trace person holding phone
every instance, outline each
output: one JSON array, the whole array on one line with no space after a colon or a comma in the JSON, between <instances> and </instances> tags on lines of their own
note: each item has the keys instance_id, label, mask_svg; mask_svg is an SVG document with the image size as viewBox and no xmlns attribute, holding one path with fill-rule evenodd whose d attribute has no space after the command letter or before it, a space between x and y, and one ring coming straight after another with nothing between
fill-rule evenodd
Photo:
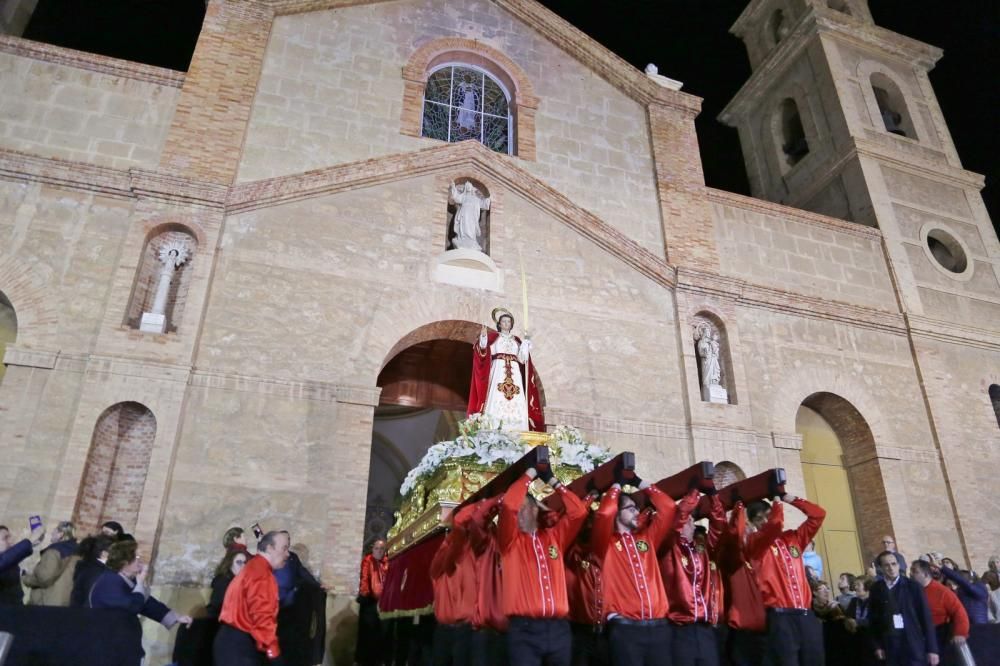
<instances>
[{"instance_id":1,"label":"person holding phone","mask_svg":"<svg viewBox=\"0 0 1000 666\"><path fill-rule=\"evenodd\" d=\"M45 531L38 516L33 516L29 521L30 533L29 537L16 543L12 543L11 532L7 526L0 525L0 605L23 605L23 589L21 585L19 564L32 554L34 547L39 545L44 537Z\"/></svg>"}]
</instances>

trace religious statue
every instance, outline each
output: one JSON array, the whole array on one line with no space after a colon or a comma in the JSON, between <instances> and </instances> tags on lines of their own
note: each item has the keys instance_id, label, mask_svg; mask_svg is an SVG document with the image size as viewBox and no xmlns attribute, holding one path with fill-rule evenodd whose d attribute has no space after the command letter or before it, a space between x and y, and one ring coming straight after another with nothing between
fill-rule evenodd
<instances>
[{"instance_id":1,"label":"religious statue","mask_svg":"<svg viewBox=\"0 0 1000 666\"><path fill-rule=\"evenodd\" d=\"M722 385L721 350L720 335L714 326L707 322L703 321L696 328L695 335L696 347L701 369L702 395L704 400L712 402L728 403L728 393Z\"/></svg>"},{"instance_id":2,"label":"religious statue","mask_svg":"<svg viewBox=\"0 0 1000 666\"><path fill-rule=\"evenodd\" d=\"M453 228L452 246L456 248L469 249L482 252L483 248L479 240L481 235L480 223L481 211L490 209L491 201L489 197L485 197L475 188L471 182L467 181L459 188L453 183L451 184L449 202L456 206Z\"/></svg>"},{"instance_id":3,"label":"religious statue","mask_svg":"<svg viewBox=\"0 0 1000 666\"><path fill-rule=\"evenodd\" d=\"M178 240L172 240L164 243L158 250L157 257L162 264L152 307L150 311L143 313L140 324L140 330L148 332L163 333L166 327L166 307L172 280L175 270L185 263L190 258L190 248L186 242Z\"/></svg>"},{"instance_id":4,"label":"religious statue","mask_svg":"<svg viewBox=\"0 0 1000 666\"><path fill-rule=\"evenodd\" d=\"M512 333L514 317L506 308L494 308L492 318L496 325L496 331L489 330L484 325L473 349L473 368L468 409L468 415L482 413L499 421L502 430L523 432L530 431L544 432L544 421L535 375L530 366L531 341L526 336L523 341Z\"/></svg>"}]
</instances>

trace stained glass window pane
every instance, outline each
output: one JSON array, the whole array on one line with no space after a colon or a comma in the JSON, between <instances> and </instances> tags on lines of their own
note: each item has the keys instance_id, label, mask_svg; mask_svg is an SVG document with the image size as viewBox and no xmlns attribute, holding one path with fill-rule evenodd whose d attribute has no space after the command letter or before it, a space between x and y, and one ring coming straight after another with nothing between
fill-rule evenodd
<instances>
[{"instance_id":1,"label":"stained glass window pane","mask_svg":"<svg viewBox=\"0 0 1000 666\"><path fill-rule=\"evenodd\" d=\"M483 116L483 144L487 147L495 151L505 153L509 153L509 121L507 117L503 117Z\"/></svg>"},{"instance_id":2,"label":"stained glass window pane","mask_svg":"<svg viewBox=\"0 0 1000 666\"><path fill-rule=\"evenodd\" d=\"M461 108L454 108L453 106L451 120L451 134L450 141L455 142L471 139L479 141L481 138L481 124L483 116L481 114Z\"/></svg>"},{"instance_id":3,"label":"stained glass window pane","mask_svg":"<svg viewBox=\"0 0 1000 666\"><path fill-rule=\"evenodd\" d=\"M449 106L432 102L425 102L423 118L423 128L422 135L427 137L444 141L448 141L449 120L450 108Z\"/></svg>"},{"instance_id":4,"label":"stained glass window pane","mask_svg":"<svg viewBox=\"0 0 1000 666\"><path fill-rule=\"evenodd\" d=\"M425 99L429 101L438 102L448 104L451 92L451 68L444 68L436 72L429 77L425 91Z\"/></svg>"},{"instance_id":5,"label":"stained glass window pane","mask_svg":"<svg viewBox=\"0 0 1000 666\"><path fill-rule=\"evenodd\" d=\"M503 91L497 83L488 77L485 81L483 100L483 112L489 114L506 117L508 114L508 102L506 96Z\"/></svg>"},{"instance_id":6,"label":"stained glass window pane","mask_svg":"<svg viewBox=\"0 0 1000 666\"><path fill-rule=\"evenodd\" d=\"M481 97L484 77L482 72L464 67L454 67L452 95L452 105L458 107L465 107L477 111L482 112L482 102Z\"/></svg>"}]
</instances>

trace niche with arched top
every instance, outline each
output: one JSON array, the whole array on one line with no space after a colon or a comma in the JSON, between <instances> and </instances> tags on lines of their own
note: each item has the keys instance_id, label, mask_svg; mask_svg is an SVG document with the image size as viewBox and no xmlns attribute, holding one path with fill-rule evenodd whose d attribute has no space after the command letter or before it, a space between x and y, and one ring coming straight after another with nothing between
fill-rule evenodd
<instances>
[{"instance_id":1,"label":"niche with arched top","mask_svg":"<svg viewBox=\"0 0 1000 666\"><path fill-rule=\"evenodd\" d=\"M134 529L142 498L156 433L156 419L148 408L138 402L121 402L106 409L97 420L94 429L74 514L74 520L82 532L89 532L110 519L119 522L127 529Z\"/></svg>"},{"instance_id":2,"label":"niche with arched top","mask_svg":"<svg viewBox=\"0 0 1000 666\"><path fill-rule=\"evenodd\" d=\"M724 324L717 316L708 312L699 312L693 320L693 342L697 361L699 385L702 401L723 404L736 404L736 393L733 378L732 364L729 341Z\"/></svg>"},{"instance_id":3,"label":"niche with arched top","mask_svg":"<svg viewBox=\"0 0 1000 666\"><path fill-rule=\"evenodd\" d=\"M767 42L772 48L778 45L787 35L789 31L788 23L782 9L778 8L773 11L768 18L765 24L765 34Z\"/></svg>"},{"instance_id":4,"label":"niche with arched top","mask_svg":"<svg viewBox=\"0 0 1000 666\"><path fill-rule=\"evenodd\" d=\"M738 465L729 461L721 461L715 464L714 484L717 489L721 489L745 479L746 475Z\"/></svg>"},{"instance_id":5,"label":"niche with arched top","mask_svg":"<svg viewBox=\"0 0 1000 666\"><path fill-rule=\"evenodd\" d=\"M16 340L17 332L17 319L15 311L12 304L4 293L0 291L0 362L4 357L7 345L11 344ZM6 364L0 363L0 380L1 382L6 371Z\"/></svg>"},{"instance_id":6,"label":"niche with arched top","mask_svg":"<svg viewBox=\"0 0 1000 666\"><path fill-rule=\"evenodd\" d=\"M881 123L886 131L893 134L914 139L918 139L907 105L906 100L899 87L891 78L880 72L874 72L869 79L877 105Z\"/></svg>"},{"instance_id":7,"label":"niche with arched top","mask_svg":"<svg viewBox=\"0 0 1000 666\"><path fill-rule=\"evenodd\" d=\"M171 223L157 227L149 233L141 253L124 322L126 327L156 333L173 333L180 327L193 273L194 258L197 250L197 238L189 228L181 224Z\"/></svg>"},{"instance_id":8,"label":"niche with arched top","mask_svg":"<svg viewBox=\"0 0 1000 666\"><path fill-rule=\"evenodd\" d=\"M777 140L782 158L780 161L784 171L801 161L810 151L803 122L796 102L793 98L789 97L784 99L778 107L776 120Z\"/></svg>"}]
</instances>

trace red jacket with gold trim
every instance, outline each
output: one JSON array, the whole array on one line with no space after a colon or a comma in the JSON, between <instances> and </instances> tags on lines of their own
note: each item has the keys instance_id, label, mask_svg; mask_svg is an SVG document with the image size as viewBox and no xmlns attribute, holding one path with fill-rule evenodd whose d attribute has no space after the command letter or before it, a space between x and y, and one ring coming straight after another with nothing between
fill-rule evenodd
<instances>
[{"instance_id":1,"label":"red jacket with gold trim","mask_svg":"<svg viewBox=\"0 0 1000 666\"><path fill-rule=\"evenodd\" d=\"M679 502L674 522L661 551L660 566L669 601L668 619L677 624L690 624L696 622L705 622L714 625L719 621L721 582L718 576L715 558L720 538L725 528L725 517L724 510L717 496L713 497L706 543L700 544L682 537L681 532L701 498L697 489L691 491Z\"/></svg>"},{"instance_id":2,"label":"red jacket with gold trim","mask_svg":"<svg viewBox=\"0 0 1000 666\"><path fill-rule=\"evenodd\" d=\"M811 589L805 571L802 554L821 527L826 514L824 509L802 498L797 498L791 503L808 517L796 530L783 530L784 512L782 503L774 502L768 520L760 530L750 535L747 540L747 554L755 570L765 607L770 608L787 608L810 609L812 598Z\"/></svg>"}]
</instances>

